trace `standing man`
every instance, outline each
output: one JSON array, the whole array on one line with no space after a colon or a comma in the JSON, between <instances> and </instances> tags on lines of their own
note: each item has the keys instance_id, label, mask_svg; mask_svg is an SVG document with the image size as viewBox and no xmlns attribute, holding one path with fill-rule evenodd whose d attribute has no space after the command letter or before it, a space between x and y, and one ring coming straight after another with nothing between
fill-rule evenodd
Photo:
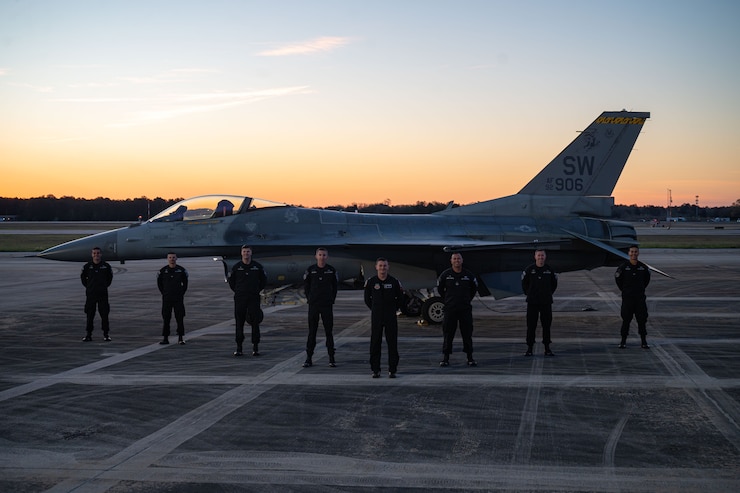
<instances>
[{"instance_id":1,"label":"standing man","mask_svg":"<svg viewBox=\"0 0 740 493\"><path fill-rule=\"evenodd\" d=\"M81 277L81 281L86 290L86 300L84 310L86 314L86 335L83 339L84 342L92 341L93 323L96 311L96 306L101 318L101 326L103 333L103 337L105 341L111 341L109 334L109 318L110 308L107 289L112 282L113 275L111 266L102 260L102 251L98 246L92 249L92 260L87 262L82 268Z\"/></svg>"},{"instance_id":2,"label":"standing man","mask_svg":"<svg viewBox=\"0 0 740 493\"><path fill-rule=\"evenodd\" d=\"M234 265L228 280L230 288L234 291L234 310L236 326L236 340L237 348L233 356L242 356L242 345L245 338L244 333L245 322L251 325L251 338L253 346L253 356L259 356L258 347L260 340L260 330L259 325L263 318L263 313L260 307L260 293L266 285L267 278L263 266L257 262L252 260L252 248L244 244L241 248L241 261Z\"/></svg>"},{"instance_id":3,"label":"standing man","mask_svg":"<svg viewBox=\"0 0 740 493\"><path fill-rule=\"evenodd\" d=\"M473 344L472 340L473 326L472 306L471 302L477 292L478 286L476 276L470 271L463 268L463 259L461 253L452 253L451 258L451 267L442 272L437 281L437 290L444 301L443 336L443 359L439 365L443 367L449 366L449 357L452 352L453 341L458 324L463 342L463 349L467 356L467 366L478 366L473 357Z\"/></svg>"},{"instance_id":4,"label":"standing man","mask_svg":"<svg viewBox=\"0 0 740 493\"><path fill-rule=\"evenodd\" d=\"M648 314L645 291L650 281L650 272L648 266L638 260L640 248L636 245L631 245L628 251L629 260L618 267L615 273L616 283L622 294L621 316L622 320L620 348L625 348L630 325L633 315L637 321L639 334L641 338L641 348L650 349L646 339L646 325Z\"/></svg>"},{"instance_id":5,"label":"standing man","mask_svg":"<svg viewBox=\"0 0 740 493\"><path fill-rule=\"evenodd\" d=\"M160 269L157 278L157 285L159 290L162 295L162 306L163 328L162 333L163 339L159 344L169 344L170 324L172 313L174 311L177 327L178 343L184 345L184 320L185 315L184 298L185 293L188 287L188 272L184 267L177 265L177 255L173 252L167 253L167 265Z\"/></svg>"},{"instance_id":6,"label":"standing man","mask_svg":"<svg viewBox=\"0 0 740 493\"><path fill-rule=\"evenodd\" d=\"M397 346L398 328L396 313L403 303L403 294L400 282L395 278L389 275L389 264L387 259L381 257L376 260L375 266L377 274L366 281L364 289L364 302L371 310L371 325L370 362L372 373L372 378L380 378L380 367L382 340L384 330L388 353L389 378L396 378L399 355Z\"/></svg>"},{"instance_id":7,"label":"standing man","mask_svg":"<svg viewBox=\"0 0 740 493\"><path fill-rule=\"evenodd\" d=\"M309 331L306 348L307 358L302 367L311 367L313 354L315 349L319 318L322 320L326 338L326 346L329 357L329 367L336 367L335 358L335 351L333 335L333 306L337 293L338 278L336 269L327 263L328 251L325 247L320 247L316 250L315 257L317 262L308 268L304 274L304 287L308 305L308 325Z\"/></svg>"},{"instance_id":8,"label":"standing man","mask_svg":"<svg viewBox=\"0 0 740 493\"><path fill-rule=\"evenodd\" d=\"M527 329L526 338L527 350L524 356L532 356L538 318L542 325L542 339L545 349L544 356L555 356L550 348L551 341L550 334L552 319L552 312L553 294L557 288L558 276L546 262L546 251L538 248L534 253L535 263L530 265L522 272L521 280L522 290L526 296L527 308L526 317Z\"/></svg>"}]
</instances>

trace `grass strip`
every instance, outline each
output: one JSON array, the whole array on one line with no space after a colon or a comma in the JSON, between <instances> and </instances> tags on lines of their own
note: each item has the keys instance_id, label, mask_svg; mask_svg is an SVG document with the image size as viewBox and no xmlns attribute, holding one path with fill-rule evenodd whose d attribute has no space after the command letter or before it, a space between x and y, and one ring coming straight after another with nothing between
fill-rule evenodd
<instances>
[{"instance_id":1,"label":"grass strip","mask_svg":"<svg viewBox=\"0 0 740 493\"><path fill-rule=\"evenodd\" d=\"M0 234L0 252L40 252L46 249L59 244L86 236L87 235L71 234Z\"/></svg>"}]
</instances>

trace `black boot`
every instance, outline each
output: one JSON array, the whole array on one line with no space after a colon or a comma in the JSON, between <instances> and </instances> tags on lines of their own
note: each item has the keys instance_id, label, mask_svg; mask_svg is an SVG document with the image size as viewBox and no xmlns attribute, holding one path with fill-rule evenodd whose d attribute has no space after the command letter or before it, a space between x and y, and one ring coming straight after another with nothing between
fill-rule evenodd
<instances>
[{"instance_id":1,"label":"black boot","mask_svg":"<svg viewBox=\"0 0 740 493\"><path fill-rule=\"evenodd\" d=\"M554 356L554 354L550 349L549 344L546 344L545 347L544 355L547 356Z\"/></svg>"},{"instance_id":2,"label":"black boot","mask_svg":"<svg viewBox=\"0 0 740 493\"><path fill-rule=\"evenodd\" d=\"M533 356L533 347L532 345L528 345L524 356L530 357Z\"/></svg>"},{"instance_id":3,"label":"black boot","mask_svg":"<svg viewBox=\"0 0 740 493\"><path fill-rule=\"evenodd\" d=\"M242 345L241 344L237 345L237 350L233 353L234 355L235 356L242 356L243 352L242 351Z\"/></svg>"},{"instance_id":4,"label":"black boot","mask_svg":"<svg viewBox=\"0 0 740 493\"><path fill-rule=\"evenodd\" d=\"M253 344L253 356L260 356L260 354L258 350L258 344Z\"/></svg>"},{"instance_id":5,"label":"black boot","mask_svg":"<svg viewBox=\"0 0 740 493\"><path fill-rule=\"evenodd\" d=\"M331 368L335 368L336 366L335 358L334 353L331 353L329 356L329 365Z\"/></svg>"}]
</instances>

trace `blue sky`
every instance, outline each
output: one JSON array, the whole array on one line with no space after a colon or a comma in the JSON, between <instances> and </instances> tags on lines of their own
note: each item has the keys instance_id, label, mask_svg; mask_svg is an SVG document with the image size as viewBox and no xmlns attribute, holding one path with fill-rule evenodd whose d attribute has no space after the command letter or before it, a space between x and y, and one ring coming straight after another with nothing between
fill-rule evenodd
<instances>
[{"instance_id":1,"label":"blue sky","mask_svg":"<svg viewBox=\"0 0 740 493\"><path fill-rule=\"evenodd\" d=\"M176 197L229 192L312 206L389 201L395 204L432 201L467 203L515 193L602 111L625 109L652 113L614 193L616 202L665 205L667 190L671 188L674 204L693 203L697 194L702 205L727 205L740 198L739 85L740 3L727 1L623 1L321 1L0 1L0 159L5 177L0 185L0 196Z\"/></svg>"}]
</instances>

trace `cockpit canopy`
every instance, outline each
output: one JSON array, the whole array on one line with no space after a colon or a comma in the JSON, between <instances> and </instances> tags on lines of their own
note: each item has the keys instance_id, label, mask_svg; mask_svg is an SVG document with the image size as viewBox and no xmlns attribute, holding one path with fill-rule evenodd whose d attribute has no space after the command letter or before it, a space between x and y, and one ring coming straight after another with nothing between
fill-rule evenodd
<instances>
[{"instance_id":1,"label":"cockpit canopy","mask_svg":"<svg viewBox=\"0 0 740 493\"><path fill-rule=\"evenodd\" d=\"M168 222L202 220L228 216L245 213L258 208L277 207L284 207L286 204L243 196L227 195L206 195L187 199L176 203L150 219L150 222Z\"/></svg>"}]
</instances>

